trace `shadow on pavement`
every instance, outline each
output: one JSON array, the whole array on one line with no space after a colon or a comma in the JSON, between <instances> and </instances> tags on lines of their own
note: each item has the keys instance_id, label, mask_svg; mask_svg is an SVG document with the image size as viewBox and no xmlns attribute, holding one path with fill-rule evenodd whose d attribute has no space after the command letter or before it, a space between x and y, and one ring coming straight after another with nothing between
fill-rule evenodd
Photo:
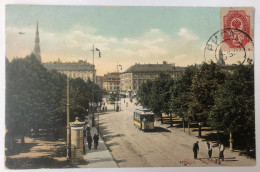
<instances>
[{"instance_id":1,"label":"shadow on pavement","mask_svg":"<svg viewBox=\"0 0 260 172\"><path fill-rule=\"evenodd\" d=\"M144 132L171 132L171 131L161 127L154 127L154 129L152 130L148 130Z\"/></svg>"},{"instance_id":2,"label":"shadow on pavement","mask_svg":"<svg viewBox=\"0 0 260 172\"><path fill-rule=\"evenodd\" d=\"M103 137L102 137L104 140L106 142L112 139L117 137L121 137L125 135L123 134L118 134L116 135L103 135Z\"/></svg>"},{"instance_id":3,"label":"shadow on pavement","mask_svg":"<svg viewBox=\"0 0 260 172\"><path fill-rule=\"evenodd\" d=\"M45 156L46 157L35 157L31 158L27 157L25 158L13 159L7 158L6 165L7 168L12 169L31 169L48 168L70 168L77 167L73 165L66 161L66 159L62 161L63 160L57 160L49 156Z\"/></svg>"},{"instance_id":4,"label":"shadow on pavement","mask_svg":"<svg viewBox=\"0 0 260 172\"><path fill-rule=\"evenodd\" d=\"M117 145L120 145L117 143L109 143L111 144L106 144L106 145L110 150L110 147Z\"/></svg>"},{"instance_id":5,"label":"shadow on pavement","mask_svg":"<svg viewBox=\"0 0 260 172\"><path fill-rule=\"evenodd\" d=\"M52 155L50 156L55 157L66 157L66 145L64 144L60 144L59 146L58 144L55 150L52 150Z\"/></svg>"},{"instance_id":6,"label":"shadow on pavement","mask_svg":"<svg viewBox=\"0 0 260 172\"><path fill-rule=\"evenodd\" d=\"M98 162L102 162L111 161L115 161L110 159L112 158L98 158L100 159L91 160L91 162L88 161L88 164L94 164Z\"/></svg>"},{"instance_id":7,"label":"shadow on pavement","mask_svg":"<svg viewBox=\"0 0 260 172\"><path fill-rule=\"evenodd\" d=\"M118 163L127 162L125 161L127 160L123 159L121 160L115 160L117 164Z\"/></svg>"},{"instance_id":8,"label":"shadow on pavement","mask_svg":"<svg viewBox=\"0 0 260 172\"><path fill-rule=\"evenodd\" d=\"M27 153L31 151L29 150L38 145L38 143L26 143L23 145L20 143L15 143L15 146L13 150L12 151L10 150L11 151L6 151L6 155L8 156L9 155L17 155L21 153Z\"/></svg>"}]
</instances>

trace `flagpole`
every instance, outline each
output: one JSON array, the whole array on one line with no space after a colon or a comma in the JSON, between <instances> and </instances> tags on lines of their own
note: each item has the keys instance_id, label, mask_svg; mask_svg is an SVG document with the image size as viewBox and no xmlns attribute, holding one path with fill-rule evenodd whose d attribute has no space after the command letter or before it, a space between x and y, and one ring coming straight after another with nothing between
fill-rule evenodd
<instances>
[{"instance_id":1,"label":"flagpole","mask_svg":"<svg viewBox=\"0 0 260 172\"><path fill-rule=\"evenodd\" d=\"M93 94L92 97L93 104L92 105L92 113L93 111L92 118L92 127L95 127L95 123L94 110L94 86L95 82L94 75L94 54L95 50L94 47L94 43L93 45L93 51L92 49L93 53L93 79L92 94Z\"/></svg>"},{"instance_id":2,"label":"flagpole","mask_svg":"<svg viewBox=\"0 0 260 172\"><path fill-rule=\"evenodd\" d=\"M69 123L70 119L70 107L69 92L69 88L70 90L69 85L69 81L70 79L68 75L67 80L67 127L66 125L67 131L67 160L70 160L71 156L71 151L70 146L71 148L70 134L71 136Z\"/></svg>"},{"instance_id":3,"label":"flagpole","mask_svg":"<svg viewBox=\"0 0 260 172\"><path fill-rule=\"evenodd\" d=\"M95 127L95 119L94 104L95 103L94 98L95 98L94 95L95 89L94 91L95 81L95 70L94 66L95 67L94 63L95 51L98 51L99 53L99 57L101 57L101 53L99 49L97 48L95 48L94 43L91 51L93 51L93 80L92 95L93 93L92 97L93 101L92 108L92 113L93 111L92 116L92 127ZM98 135L99 133L99 115L98 117Z\"/></svg>"}]
</instances>

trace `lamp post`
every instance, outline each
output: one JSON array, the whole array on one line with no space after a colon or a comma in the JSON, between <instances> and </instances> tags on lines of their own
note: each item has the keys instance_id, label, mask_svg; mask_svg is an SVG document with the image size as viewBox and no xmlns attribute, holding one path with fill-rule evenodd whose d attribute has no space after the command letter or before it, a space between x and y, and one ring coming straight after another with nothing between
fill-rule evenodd
<instances>
[{"instance_id":1,"label":"lamp post","mask_svg":"<svg viewBox=\"0 0 260 172\"><path fill-rule=\"evenodd\" d=\"M118 103L119 99L119 88L120 82L120 78L119 78L119 82L117 86L117 103L116 110L118 113L119 109ZM117 64L117 73L119 77L119 70L118 68L120 65L122 71L122 65L118 64L118 61ZM117 79L118 79L118 78L117 77Z\"/></svg>"},{"instance_id":2,"label":"lamp post","mask_svg":"<svg viewBox=\"0 0 260 172\"><path fill-rule=\"evenodd\" d=\"M69 124L70 120L70 108L69 93L69 76L67 79L67 128L66 126L67 130L67 160L70 160L71 155L70 146L70 128Z\"/></svg>"},{"instance_id":3,"label":"lamp post","mask_svg":"<svg viewBox=\"0 0 260 172\"><path fill-rule=\"evenodd\" d=\"M95 55L95 51L98 52L99 52L99 57L101 57L101 53L100 50L94 47L94 45L93 43L93 47L91 51L93 51L93 79L92 94L92 102L93 100L92 107L92 113L93 111L92 118L92 127L95 127L95 123L94 110L94 97L95 99L94 94L94 90L95 92L94 88L95 84L94 86L95 82L95 76L94 72L95 74L94 59Z\"/></svg>"}]
</instances>

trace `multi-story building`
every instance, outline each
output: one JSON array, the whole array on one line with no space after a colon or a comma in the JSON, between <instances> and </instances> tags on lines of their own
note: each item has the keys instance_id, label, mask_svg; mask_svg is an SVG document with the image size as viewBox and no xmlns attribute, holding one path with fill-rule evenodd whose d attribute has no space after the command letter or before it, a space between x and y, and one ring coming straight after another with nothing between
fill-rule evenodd
<instances>
[{"instance_id":1,"label":"multi-story building","mask_svg":"<svg viewBox=\"0 0 260 172\"><path fill-rule=\"evenodd\" d=\"M104 75L103 84L103 89L108 92L116 92L120 91L120 87L119 89L120 83L120 78L119 73L113 72L115 73L109 73Z\"/></svg>"},{"instance_id":2,"label":"multi-story building","mask_svg":"<svg viewBox=\"0 0 260 172\"><path fill-rule=\"evenodd\" d=\"M120 74L120 88L122 92L135 93L136 93L142 84L147 82L147 80L155 80L156 77L158 77L159 73L163 73L168 74L173 78L178 77L185 69L185 67L176 67L175 64L169 64L165 61L164 60L162 64L136 64L127 69L126 71Z\"/></svg>"},{"instance_id":3,"label":"multi-story building","mask_svg":"<svg viewBox=\"0 0 260 172\"><path fill-rule=\"evenodd\" d=\"M96 71L95 66L86 62L87 61L80 60L77 62L68 62L62 63L59 58L58 61L54 62L45 63L43 64L45 68L46 68L49 70L56 70L60 73L67 75L67 77L74 78L82 78L86 83L89 78L92 82L94 76L94 82L96 82ZM93 77L93 73L94 71L94 75Z\"/></svg>"}]
</instances>

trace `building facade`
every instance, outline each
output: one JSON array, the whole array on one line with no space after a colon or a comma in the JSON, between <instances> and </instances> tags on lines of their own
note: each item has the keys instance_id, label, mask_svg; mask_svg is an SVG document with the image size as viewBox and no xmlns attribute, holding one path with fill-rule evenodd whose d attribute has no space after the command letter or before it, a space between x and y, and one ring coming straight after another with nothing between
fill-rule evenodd
<instances>
[{"instance_id":1,"label":"building facade","mask_svg":"<svg viewBox=\"0 0 260 172\"><path fill-rule=\"evenodd\" d=\"M184 71L186 67L175 67L175 64L169 64L165 61L164 60L162 64L136 64L127 69L125 72L121 73L120 78L120 88L122 92L131 93L136 93L139 88L140 88L142 84L147 82L147 80L154 80L158 77L160 73L168 74L173 78L180 76Z\"/></svg>"},{"instance_id":2,"label":"building facade","mask_svg":"<svg viewBox=\"0 0 260 172\"><path fill-rule=\"evenodd\" d=\"M84 80L86 83L89 78L92 82L94 77L94 81L96 84L96 71L95 66L86 62L87 61L80 60L77 62L67 62L63 63L59 60L56 62L44 63L43 66L49 70L56 70L60 73L67 75L67 77L74 78L80 78ZM94 76L93 74L94 72Z\"/></svg>"},{"instance_id":3,"label":"building facade","mask_svg":"<svg viewBox=\"0 0 260 172\"><path fill-rule=\"evenodd\" d=\"M110 93L111 92L119 92L120 90L120 74L115 72L113 73L109 73L104 75L103 82L103 89L108 92Z\"/></svg>"}]
</instances>

